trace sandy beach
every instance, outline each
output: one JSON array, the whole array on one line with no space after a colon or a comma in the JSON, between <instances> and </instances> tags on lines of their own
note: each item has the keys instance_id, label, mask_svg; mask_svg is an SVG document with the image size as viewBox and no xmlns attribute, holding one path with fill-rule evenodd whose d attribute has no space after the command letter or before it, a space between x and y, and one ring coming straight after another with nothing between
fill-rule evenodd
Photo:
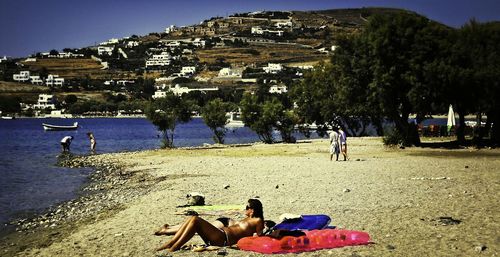
<instances>
[{"instance_id":1,"label":"sandy beach","mask_svg":"<svg viewBox=\"0 0 500 257\"><path fill-rule=\"evenodd\" d=\"M328 140L324 139L302 141L296 144L260 144L135 152L97 155L74 160L69 166L95 166L92 182L84 188L82 199L63 205L38 220L21 222L19 232L15 232L0 244L3 256L216 256L217 252L194 253L188 249L172 253L153 251L171 237L165 236L154 236L152 232L164 223L177 224L184 220L183 209L175 206L187 204L186 193L199 192L205 195L207 205L245 205L247 199L258 196L264 204L264 218L277 221L282 213L309 214L328 214L332 219L331 224L341 228L366 231L370 234L373 244L361 246L324 250L299 254L306 256L498 256L500 241L500 149L483 149L387 148L382 145L381 138L349 138L350 161L329 161ZM223 215L235 218L242 218L243 212L209 211L200 215L211 220ZM260 254L228 248L227 256L256 256ZM196 235L189 243L201 244L202 240Z\"/></svg>"}]
</instances>

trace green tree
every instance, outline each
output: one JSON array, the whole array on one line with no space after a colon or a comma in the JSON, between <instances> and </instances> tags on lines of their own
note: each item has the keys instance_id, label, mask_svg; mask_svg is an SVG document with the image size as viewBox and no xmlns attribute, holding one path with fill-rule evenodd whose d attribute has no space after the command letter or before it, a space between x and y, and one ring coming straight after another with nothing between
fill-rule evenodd
<instances>
[{"instance_id":1,"label":"green tree","mask_svg":"<svg viewBox=\"0 0 500 257\"><path fill-rule=\"evenodd\" d=\"M64 101L67 106L69 106L77 102L78 100L78 99L75 95L71 94L64 96Z\"/></svg>"},{"instance_id":2,"label":"green tree","mask_svg":"<svg viewBox=\"0 0 500 257\"><path fill-rule=\"evenodd\" d=\"M419 140L416 127L408 123L409 113L416 113L420 118L432 111L432 103L438 99L435 94L440 91L436 84L432 84L428 77L428 66L442 58L439 54L442 49L441 40L446 39L448 30L441 25L431 21L426 18L410 13L399 13L397 14L375 15L371 17L364 31L360 34L358 47L362 47L360 58L354 61L366 62L369 69L371 80L368 86L369 94L367 98L380 113L394 123L396 132L400 135L402 144L407 145L419 144Z\"/></svg>"},{"instance_id":3,"label":"green tree","mask_svg":"<svg viewBox=\"0 0 500 257\"><path fill-rule=\"evenodd\" d=\"M273 132L273 127L276 121L271 115L272 112L268 108L265 110L262 103L261 103L256 95L244 94L243 98L240 104L241 108L242 118L243 123L257 133L260 140L266 143L274 143Z\"/></svg>"},{"instance_id":4,"label":"green tree","mask_svg":"<svg viewBox=\"0 0 500 257\"><path fill-rule=\"evenodd\" d=\"M146 117L161 131L163 139L162 148L174 148L174 134L177 123L185 123L191 120L191 111L192 105L180 97L173 94L174 93L169 93L163 98L159 98L148 103L145 110Z\"/></svg>"},{"instance_id":5,"label":"green tree","mask_svg":"<svg viewBox=\"0 0 500 257\"><path fill-rule=\"evenodd\" d=\"M500 105L497 99L500 97L500 85L498 81L500 74L500 47L498 43L500 39L500 23L496 22L486 23L479 23L474 20L472 20L459 29L453 55L452 66L455 77L455 87L449 87L447 91L451 97L459 115L459 124L457 134L457 138L459 142L464 142L465 115L469 113L476 113L478 124L480 124L482 112L487 114L487 129L492 123L493 125L491 136L492 141L498 144L500 141L500 127L495 124L500 124ZM478 143L487 131L481 130L483 132L475 133L474 138L475 143Z\"/></svg>"},{"instance_id":6,"label":"green tree","mask_svg":"<svg viewBox=\"0 0 500 257\"><path fill-rule=\"evenodd\" d=\"M21 109L20 105L21 99L17 97L5 96L0 96L0 111L4 112L3 113L3 114L10 113L17 113L21 111Z\"/></svg>"},{"instance_id":7,"label":"green tree","mask_svg":"<svg viewBox=\"0 0 500 257\"><path fill-rule=\"evenodd\" d=\"M201 115L207 126L213 131L214 135L214 141L217 143L223 144L225 135L227 130L225 126L228 122L226 115L227 110L228 112L228 104L224 103L222 100L217 98L208 102L202 109Z\"/></svg>"},{"instance_id":8,"label":"green tree","mask_svg":"<svg viewBox=\"0 0 500 257\"><path fill-rule=\"evenodd\" d=\"M292 136L295 129L295 127L298 123L299 119L295 112L291 110L286 108L281 101L274 97L271 101L266 101L263 107L264 111L264 115L272 116L275 121L274 127L279 131L283 142L288 143L295 143L296 139ZM265 113L269 111L269 114Z\"/></svg>"}]
</instances>

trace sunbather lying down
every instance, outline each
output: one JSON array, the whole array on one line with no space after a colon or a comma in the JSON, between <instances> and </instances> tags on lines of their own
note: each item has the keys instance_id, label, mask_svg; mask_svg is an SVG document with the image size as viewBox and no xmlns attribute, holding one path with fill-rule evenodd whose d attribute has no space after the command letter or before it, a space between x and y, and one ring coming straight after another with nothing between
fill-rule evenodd
<instances>
[{"instance_id":1,"label":"sunbather lying down","mask_svg":"<svg viewBox=\"0 0 500 257\"><path fill-rule=\"evenodd\" d=\"M160 236L161 235L173 235L178 232L181 226L181 224L171 226L168 224L164 224L162 227L154 232L154 235ZM233 225L237 223L237 221L227 217L221 217L210 223L215 227L221 229L224 227L228 227Z\"/></svg>"},{"instance_id":2,"label":"sunbather lying down","mask_svg":"<svg viewBox=\"0 0 500 257\"><path fill-rule=\"evenodd\" d=\"M165 224L153 233L158 236L165 235L174 235L180 229L181 225L181 224L170 226L169 224ZM211 222L212 225L220 229L224 227L228 227L236 224L237 222L236 220L226 217L221 217L214 220L216 221ZM276 224L274 221L270 220L265 220L264 223L264 234L269 230L273 228Z\"/></svg>"},{"instance_id":3,"label":"sunbather lying down","mask_svg":"<svg viewBox=\"0 0 500 257\"><path fill-rule=\"evenodd\" d=\"M246 218L231 225L229 223L229 219L227 222L228 226L220 228L197 216L191 216L180 226L170 227L167 225L162 227L156 234L162 235L163 234L170 235L174 234L174 237L168 242L156 249L159 251L165 249L172 251L178 250L197 233L207 245L216 246L229 246L235 244L240 239L247 236L251 236L255 234L261 235L264 228L264 221L262 203L256 199L250 199L245 209ZM220 219L218 225L225 224Z\"/></svg>"}]
</instances>

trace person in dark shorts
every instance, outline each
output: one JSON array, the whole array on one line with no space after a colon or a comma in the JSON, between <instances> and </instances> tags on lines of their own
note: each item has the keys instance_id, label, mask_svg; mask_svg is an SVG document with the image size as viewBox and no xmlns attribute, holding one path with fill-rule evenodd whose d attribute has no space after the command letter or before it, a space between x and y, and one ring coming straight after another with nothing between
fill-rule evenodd
<instances>
[{"instance_id":1,"label":"person in dark shorts","mask_svg":"<svg viewBox=\"0 0 500 257\"><path fill-rule=\"evenodd\" d=\"M68 153L70 150L70 146L73 139L73 136L64 136L66 137L62 138L60 142L62 147L62 151L65 152L67 151Z\"/></svg>"}]
</instances>

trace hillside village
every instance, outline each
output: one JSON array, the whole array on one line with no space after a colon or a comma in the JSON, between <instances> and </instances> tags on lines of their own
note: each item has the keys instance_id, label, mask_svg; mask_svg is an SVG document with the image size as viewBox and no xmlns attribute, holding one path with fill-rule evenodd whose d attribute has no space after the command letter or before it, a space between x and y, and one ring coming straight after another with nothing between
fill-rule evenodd
<instances>
[{"instance_id":1,"label":"hillside village","mask_svg":"<svg viewBox=\"0 0 500 257\"><path fill-rule=\"evenodd\" d=\"M401 11L392 9L358 9L332 10L312 12L296 12L268 11L234 14L227 17L214 17L203 21L196 25L179 27L174 25L167 26L164 31L141 36L134 35L118 39L113 38L93 46L76 49L65 48L62 52L55 50L44 53L37 53L23 59L11 59L4 56L0 61L0 86L1 95L15 97L21 101L22 111L31 114L49 113L53 109L68 107L63 98L71 94L86 100L93 99L96 92L105 92L104 100L109 100L110 96L119 96L125 99L147 99L163 97L168 90L178 95L195 91L205 92L222 90L243 92L254 90L258 84L267 84L271 93L284 93L294 80L301 79L304 73L320 62L328 62L330 55L335 49L337 39L359 31L371 13ZM36 87L47 88L50 94L46 95L30 94L30 91L19 92L11 89L21 84L30 84Z\"/></svg>"}]
</instances>

